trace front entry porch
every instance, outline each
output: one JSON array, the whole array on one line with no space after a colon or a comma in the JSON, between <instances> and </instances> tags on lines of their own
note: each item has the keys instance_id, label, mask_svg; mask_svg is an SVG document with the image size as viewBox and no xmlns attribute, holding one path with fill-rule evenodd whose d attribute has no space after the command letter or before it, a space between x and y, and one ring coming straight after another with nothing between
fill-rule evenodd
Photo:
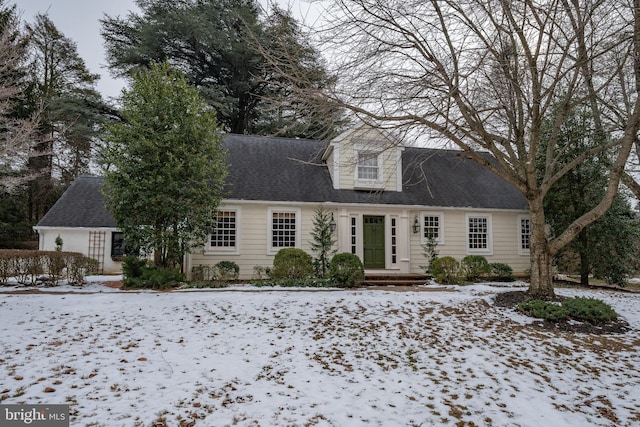
<instances>
[{"instance_id":1,"label":"front entry porch","mask_svg":"<svg viewBox=\"0 0 640 427\"><path fill-rule=\"evenodd\" d=\"M366 273L372 273L386 275L407 274L411 273L411 263L410 250L412 234L409 220L411 211L376 208L373 207L359 212L347 208L338 210L337 221L338 252L345 252L356 254L363 263Z\"/></svg>"}]
</instances>

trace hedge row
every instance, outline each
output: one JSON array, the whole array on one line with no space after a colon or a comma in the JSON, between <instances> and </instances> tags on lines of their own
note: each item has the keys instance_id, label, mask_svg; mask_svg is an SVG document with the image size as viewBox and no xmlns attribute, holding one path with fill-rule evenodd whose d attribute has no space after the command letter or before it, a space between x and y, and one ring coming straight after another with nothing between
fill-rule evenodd
<instances>
[{"instance_id":1,"label":"hedge row","mask_svg":"<svg viewBox=\"0 0 640 427\"><path fill-rule=\"evenodd\" d=\"M95 273L98 269L98 263L95 259L89 258L80 253L56 251L18 250L0 250L0 285L7 285L9 278L15 278L19 284L32 285L39 282L44 282L56 286L61 280L66 278L70 284L83 284L87 273Z\"/></svg>"}]
</instances>

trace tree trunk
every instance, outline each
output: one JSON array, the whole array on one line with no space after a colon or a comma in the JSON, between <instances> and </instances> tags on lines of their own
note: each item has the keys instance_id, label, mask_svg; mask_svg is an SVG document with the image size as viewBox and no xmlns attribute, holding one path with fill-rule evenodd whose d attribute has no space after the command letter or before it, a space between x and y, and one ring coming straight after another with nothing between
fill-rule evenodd
<instances>
[{"instance_id":1,"label":"tree trunk","mask_svg":"<svg viewBox=\"0 0 640 427\"><path fill-rule=\"evenodd\" d=\"M542 204L542 197L529 200L531 224L530 237L530 256L531 268L530 285L528 292L533 298L547 299L551 299L555 298L553 283L552 255L546 231L546 225L544 211Z\"/></svg>"},{"instance_id":2,"label":"tree trunk","mask_svg":"<svg viewBox=\"0 0 640 427\"><path fill-rule=\"evenodd\" d=\"M589 252L588 234L587 227L580 232L581 249L580 252L580 279L581 285L585 286L589 286L589 275L591 266Z\"/></svg>"}]
</instances>

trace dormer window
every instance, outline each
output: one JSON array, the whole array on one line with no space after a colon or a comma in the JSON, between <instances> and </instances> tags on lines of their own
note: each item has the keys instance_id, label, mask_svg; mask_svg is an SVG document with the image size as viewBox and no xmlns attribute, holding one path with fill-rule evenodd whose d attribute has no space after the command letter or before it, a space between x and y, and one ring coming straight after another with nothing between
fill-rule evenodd
<instances>
[{"instance_id":1,"label":"dormer window","mask_svg":"<svg viewBox=\"0 0 640 427\"><path fill-rule=\"evenodd\" d=\"M383 163L382 152L380 151L373 151L370 147L359 149L356 147L357 162L354 175L354 189L374 190L384 189L383 169L382 168Z\"/></svg>"},{"instance_id":2,"label":"dormer window","mask_svg":"<svg viewBox=\"0 0 640 427\"><path fill-rule=\"evenodd\" d=\"M379 175L379 170L378 153L368 152L358 152L357 177L358 181L378 181Z\"/></svg>"}]
</instances>

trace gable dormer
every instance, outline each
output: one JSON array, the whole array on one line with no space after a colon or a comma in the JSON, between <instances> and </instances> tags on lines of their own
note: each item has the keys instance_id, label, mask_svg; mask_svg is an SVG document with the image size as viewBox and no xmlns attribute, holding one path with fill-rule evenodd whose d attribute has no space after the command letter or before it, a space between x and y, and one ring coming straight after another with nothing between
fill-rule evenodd
<instances>
[{"instance_id":1,"label":"gable dormer","mask_svg":"<svg viewBox=\"0 0 640 427\"><path fill-rule=\"evenodd\" d=\"M402 191L402 152L405 148L386 131L364 124L343 133L332 140L326 150L323 157L329 169L334 189L342 189L372 191Z\"/></svg>"}]
</instances>

